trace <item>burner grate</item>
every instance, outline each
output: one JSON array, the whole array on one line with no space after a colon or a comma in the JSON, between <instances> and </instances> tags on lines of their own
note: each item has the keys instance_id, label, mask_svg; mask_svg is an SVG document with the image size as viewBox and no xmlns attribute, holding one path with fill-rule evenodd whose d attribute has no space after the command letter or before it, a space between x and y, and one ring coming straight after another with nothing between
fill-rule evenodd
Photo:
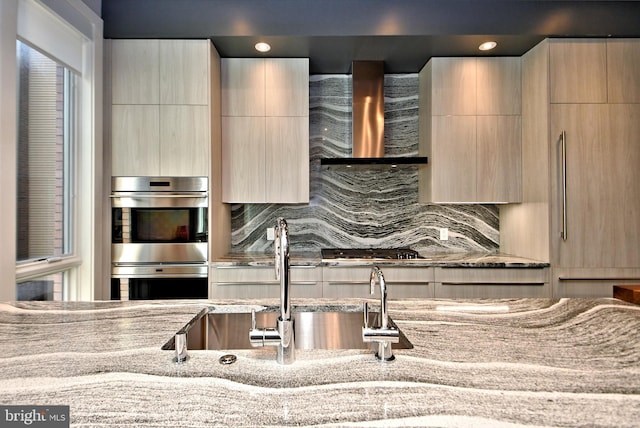
<instances>
[{"instance_id":1,"label":"burner grate","mask_svg":"<svg viewBox=\"0 0 640 428\"><path fill-rule=\"evenodd\" d=\"M322 259L403 259L417 259L421 257L417 251L406 248L395 248L391 249L321 249Z\"/></svg>"}]
</instances>

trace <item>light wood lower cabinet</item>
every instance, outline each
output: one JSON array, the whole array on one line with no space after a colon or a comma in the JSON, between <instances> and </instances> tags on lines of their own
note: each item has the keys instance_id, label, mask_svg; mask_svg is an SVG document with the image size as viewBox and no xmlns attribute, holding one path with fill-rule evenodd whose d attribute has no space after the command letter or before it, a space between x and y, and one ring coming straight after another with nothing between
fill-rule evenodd
<instances>
[{"instance_id":1,"label":"light wood lower cabinet","mask_svg":"<svg viewBox=\"0 0 640 428\"><path fill-rule=\"evenodd\" d=\"M558 296L573 298L592 298L596 296L604 296L611 297L613 294L613 285L640 285L640 268L553 268L554 288Z\"/></svg>"},{"instance_id":2,"label":"light wood lower cabinet","mask_svg":"<svg viewBox=\"0 0 640 428\"><path fill-rule=\"evenodd\" d=\"M373 295L370 294L370 285L369 280L371 267L324 267L323 272L323 298L346 298L353 297L368 298L381 296L377 284ZM413 297L420 298L434 298L433 279L433 268L425 267L415 268L399 267L380 267L384 275L389 299L396 299Z\"/></svg>"},{"instance_id":3,"label":"light wood lower cabinet","mask_svg":"<svg viewBox=\"0 0 640 428\"><path fill-rule=\"evenodd\" d=\"M454 268L432 267L382 267L389 299L418 298L551 298L551 287L549 279L549 268ZM290 298L360 298L364 299L379 298L380 292L378 285L371 296L369 278L371 267L365 266L305 266L291 268L292 289ZM280 283L275 278L274 269L269 267L226 266L214 266L211 270L209 297L246 299L261 298L279 298Z\"/></svg>"},{"instance_id":4,"label":"light wood lower cabinet","mask_svg":"<svg viewBox=\"0 0 640 428\"><path fill-rule=\"evenodd\" d=\"M434 277L435 297L440 298L551 298L551 287L549 281L549 268L435 268Z\"/></svg>"},{"instance_id":5,"label":"light wood lower cabinet","mask_svg":"<svg viewBox=\"0 0 640 428\"><path fill-rule=\"evenodd\" d=\"M273 267L220 266L215 266L211 268L209 297L213 299L239 298L237 299L280 298L280 281L275 279L275 272ZM291 267L291 298L322 298L322 268L313 266Z\"/></svg>"}]
</instances>

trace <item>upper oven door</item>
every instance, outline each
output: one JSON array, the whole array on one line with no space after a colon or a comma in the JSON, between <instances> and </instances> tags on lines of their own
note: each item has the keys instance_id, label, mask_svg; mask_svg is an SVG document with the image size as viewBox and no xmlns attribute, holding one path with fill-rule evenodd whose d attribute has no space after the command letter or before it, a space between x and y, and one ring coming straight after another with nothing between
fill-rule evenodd
<instances>
[{"instance_id":1,"label":"upper oven door","mask_svg":"<svg viewBox=\"0 0 640 428\"><path fill-rule=\"evenodd\" d=\"M184 177L172 178L150 177L114 177L112 182L113 190L111 195L112 205L112 244L129 243L149 244L168 243L200 243L208 241L208 200L206 184L206 177Z\"/></svg>"},{"instance_id":2,"label":"upper oven door","mask_svg":"<svg viewBox=\"0 0 640 428\"><path fill-rule=\"evenodd\" d=\"M206 207L180 207L124 208L117 207L112 209L112 244L122 243L126 244L131 243L149 244L170 243L195 243L208 242L208 212Z\"/></svg>"}]
</instances>

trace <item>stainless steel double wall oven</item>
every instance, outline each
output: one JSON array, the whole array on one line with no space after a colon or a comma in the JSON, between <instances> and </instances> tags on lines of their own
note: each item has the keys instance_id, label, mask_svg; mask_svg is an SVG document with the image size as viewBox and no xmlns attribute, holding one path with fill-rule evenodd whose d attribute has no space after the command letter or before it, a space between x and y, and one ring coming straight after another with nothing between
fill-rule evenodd
<instances>
[{"instance_id":1,"label":"stainless steel double wall oven","mask_svg":"<svg viewBox=\"0 0 640 428\"><path fill-rule=\"evenodd\" d=\"M207 298L207 284L208 270L207 258L208 248L208 177L112 177L112 299Z\"/></svg>"}]
</instances>

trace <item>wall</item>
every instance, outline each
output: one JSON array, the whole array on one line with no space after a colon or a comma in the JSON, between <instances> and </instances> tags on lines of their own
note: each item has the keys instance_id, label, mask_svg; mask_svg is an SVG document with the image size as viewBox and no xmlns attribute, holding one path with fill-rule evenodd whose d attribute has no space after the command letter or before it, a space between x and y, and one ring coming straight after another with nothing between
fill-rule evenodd
<instances>
[{"instance_id":1,"label":"wall","mask_svg":"<svg viewBox=\"0 0 640 428\"><path fill-rule=\"evenodd\" d=\"M309 205L232 204L232 252L266 252L272 250L272 242L266 240L266 228L274 225L278 217L286 218L290 227L292 252L316 251L322 248L373 248L410 247L422 252L445 251L497 251L499 246L499 213L495 205L418 205L418 167L403 168L393 171L386 169L370 169L354 170L336 167L320 167L320 157L347 157L351 151L351 75L319 75L310 77L310 201ZM418 74L413 74L385 75L385 142L387 155L406 156L418 156ZM449 228L449 241L439 241L439 231L441 227Z\"/></svg>"}]
</instances>

